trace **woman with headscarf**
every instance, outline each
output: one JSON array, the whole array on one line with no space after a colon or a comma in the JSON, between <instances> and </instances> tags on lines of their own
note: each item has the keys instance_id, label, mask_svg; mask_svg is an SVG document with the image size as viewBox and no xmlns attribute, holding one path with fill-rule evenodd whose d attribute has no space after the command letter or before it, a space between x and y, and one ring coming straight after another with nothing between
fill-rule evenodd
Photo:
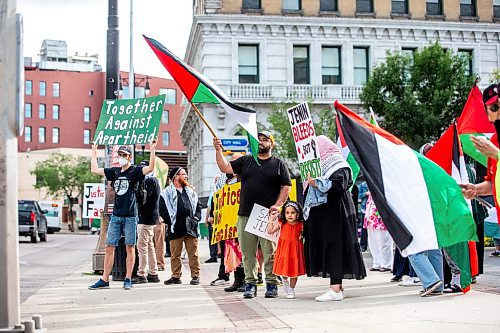
<instances>
[{"instance_id":1,"label":"woman with headscarf","mask_svg":"<svg viewBox=\"0 0 500 333\"><path fill-rule=\"evenodd\" d=\"M348 164L343 158L339 149L327 136L319 135L317 139L321 161L322 176L314 179L310 177L305 185L306 189L304 208L304 215L306 222L304 231L305 241L305 254L306 272L308 276L319 276L330 279L330 288L323 294L315 298L317 302L334 301L339 301L344 298L342 284L342 279L362 279L367 275L357 238L356 231L356 214L349 190L353 183L352 172Z\"/></svg>"}]
</instances>

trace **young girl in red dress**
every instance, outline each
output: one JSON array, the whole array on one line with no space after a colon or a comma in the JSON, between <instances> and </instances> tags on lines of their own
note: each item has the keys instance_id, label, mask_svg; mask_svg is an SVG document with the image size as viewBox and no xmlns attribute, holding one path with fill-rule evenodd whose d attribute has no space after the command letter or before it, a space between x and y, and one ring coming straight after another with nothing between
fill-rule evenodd
<instances>
[{"instance_id":1,"label":"young girl in red dress","mask_svg":"<svg viewBox=\"0 0 500 333\"><path fill-rule=\"evenodd\" d=\"M281 231L276 250L273 271L277 275L283 276L283 285L287 295L287 299L295 299L295 287L299 276L305 275L305 268L304 251L302 237L303 224L304 220L301 206L297 202L291 201L287 201L283 207L278 219L278 213L270 214L270 220L267 227L267 233L272 234L281 229Z\"/></svg>"}]
</instances>

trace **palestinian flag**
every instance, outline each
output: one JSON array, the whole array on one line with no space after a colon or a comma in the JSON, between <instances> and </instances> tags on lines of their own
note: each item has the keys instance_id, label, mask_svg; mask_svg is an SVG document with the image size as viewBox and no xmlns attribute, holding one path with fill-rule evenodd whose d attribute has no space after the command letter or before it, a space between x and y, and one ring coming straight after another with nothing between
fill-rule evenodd
<instances>
[{"instance_id":1,"label":"palestinian flag","mask_svg":"<svg viewBox=\"0 0 500 333\"><path fill-rule=\"evenodd\" d=\"M486 167L487 165L487 160L486 156L480 153L474 146L470 138L471 135L478 136L483 136L490 140L495 131L495 127L489 121L487 117L482 98L482 94L477 86L474 86L469 95L461 115L457 122L457 129L460 136L460 140L463 144L463 152Z\"/></svg>"},{"instance_id":2,"label":"palestinian flag","mask_svg":"<svg viewBox=\"0 0 500 333\"><path fill-rule=\"evenodd\" d=\"M472 240L477 240L475 224L460 188L454 179L447 175L445 171L433 162L408 147L399 139L382 129L370 124L336 100L334 105L337 111L338 120L346 143L363 172L374 201L389 232L404 256Z\"/></svg>"},{"instance_id":3,"label":"palestinian flag","mask_svg":"<svg viewBox=\"0 0 500 333\"><path fill-rule=\"evenodd\" d=\"M376 119L376 117L373 111L372 107L369 107L370 111L370 114L369 123L377 127L380 127Z\"/></svg>"},{"instance_id":4,"label":"palestinian flag","mask_svg":"<svg viewBox=\"0 0 500 333\"><path fill-rule=\"evenodd\" d=\"M469 183L468 175L465 164L465 161L459 138L455 121L444 133L434 146L429 150L425 156L440 166L459 184ZM463 242L444 248L452 259L459 267L461 272L460 277L461 288L464 293L470 290L471 278L478 274L478 257L475 242ZM471 202L467 200L470 209L472 209Z\"/></svg>"},{"instance_id":5,"label":"palestinian flag","mask_svg":"<svg viewBox=\"0 0 500 333\"><path fill-rule=\"evenodd\" d=\"M258 142L256 116L256 111L232 103L226 95L213 83L181 60L156 40L143 35L149 45L180 88L187 100L191 103L201 103L218 104L222 106L226 112L246 130L248 135L250 146L250 150L255 159L257 159L258 149Z\"/></svg>"},{"instance_id":6,"label":"palestinian flag","mask_svg":"<svg viewBox=\"0 0 500 333\"><path fill-rule=\"evenodd\" d=\"M351 153L346 143L343 135L341 129L340 125L339 127L338 117L336 118L337 138L337 145L341 151L342 156L346 161L349 165L352 171L353 183L355 182L359 173L360 169L360 168L354 157Z\"/></svg>"}]
</instances>

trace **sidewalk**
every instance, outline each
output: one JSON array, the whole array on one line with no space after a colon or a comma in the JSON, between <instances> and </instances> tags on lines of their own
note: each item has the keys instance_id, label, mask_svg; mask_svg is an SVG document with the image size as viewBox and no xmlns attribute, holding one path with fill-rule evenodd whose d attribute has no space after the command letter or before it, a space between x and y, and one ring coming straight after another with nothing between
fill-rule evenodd
<instances>
[{"instance_id":1,"label":"sidewalk","mask_svg":"<svg viewBox=\"0 0 500 333\"><path fill-rule=\"evenodd\" d=\"M410 332L414 331L437 332L500 332L500 318L499 314L500 294L497 289L484 292L474 290L476 285L480 291L481 279L467 295L455 294L423 298L418 296L419 287L400 287L390 281L391 273L368 272L368 277L361 281L346 280L344 284L346 298L340 302L316 303L313 298L327 289L328 279L301 277L296 288L297 300L286 300L282 291L279 299L264 299L264 287L259 287L259 296L252 300L244 300L239 293L225 293L222 287L213 287L208 284L217 276L218 264L202 264L201 286L191 286L187 260L183 260L183 285L165 286L162 282L170 276L170 270L160 272L161 283L136 285L131 291L122 290L122 282L112 282L109 290L88 290L87 286L96 281L98 277L81 274L91 270L90 263L65 277L52 283L32 296L21 306L23 319L35 314L42 314L44 325L50 332L272 332ZM207 240L200 240L200 258L204 261L208 256ZM499 259L495 266L500 266L500 259Z\"/></svg>"}]
</instances>

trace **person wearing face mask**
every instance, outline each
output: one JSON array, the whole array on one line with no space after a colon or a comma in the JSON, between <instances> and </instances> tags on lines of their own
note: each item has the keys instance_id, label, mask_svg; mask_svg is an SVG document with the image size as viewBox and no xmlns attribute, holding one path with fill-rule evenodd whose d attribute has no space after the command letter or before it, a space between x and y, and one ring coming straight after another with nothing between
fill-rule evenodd
<instances>
[{"instance_id":1,"label":"person wearing face mask","mask_svg":"<svg viewBox=\"0 0 500 333\"><path fill-rule=\"evenodd\" d=\"M200 270L200 263L198 255L198 224L201 218L201 206L196 193L191 187L187 180L188 176L186 171L183 167L176 166L170 170L169 175L170 185L165 188L161 193L159 211L160 209L160 215L166 223L170 241L171 259L171 267L172 275L170 279L163 282L167 285L176 284L181 284L182 267L181 258L182 249L184 245L188 255L191 274L190 285L198 285L200 282L199 278Z\"/></svg>"},{"instance_id":2,"label":"person wearing face mask","mask_svg":"<svg viewBox=\"0 0 500 333\"><path fill-rule=\"evenodd\" d=\"M144 179L144 176L153 171L155 167L155 157L156 139L150 143L150 157L149 166L136 166L132 165L132 156L131 149L127 146L120 146L118 150L119 161L120 167L104 168L99 168L97 162L97 145L93 144L92 148L91 167L91 172L98 175L106 177L107 181L111 181L111 185L115 192L113 211L108 228L107 233L105 253L103 275L97 282L88 288L92 290L109 288L109 276L113 267L115 248L117 246L122 235L124 235L127 255L126 260L126 275L123 286L124 289L128 290L132 288L132 284L131 277L135 260L135 248L137 235L138 207L135 189L138 183Z\"/></svg>"},{"instance_id":3,"label":"person wearing face mask","mask_svg":"<svg viewBox=\"0 0 500 333\"><path fill-rule=\"evenodd\" d=\"M156 283L160 281L157 273L158 269L154 241L154 230L156 225L160 223L159 218L159 199L161 190L158 180L152 171L145 176L144 183L144 189L146 193L142 194L146 197L144 204L139 205L139 220L137 228L138 236L138 246L139 261L137 277L137 283L144 283L151 282ZM149 165L149 161L143 161L138 165L143 167ZM149 267L147 277L146 276L146 263Z\"/></svg>"},{"instance_id":4,"label":"person wearing face mask","mask_svg":"<svg viewBox=\"0 0 500 333\"><path fill-rule=\"evenodd\" d=\"M480 137L470 136L471 140L474 144L475 148L488 158L487 163L487 174L484 182L477 184L467 184L461 185L464 196L468 199L472 199L479 196L493 195L498 218L500 219L500 209L498 203L497 190L495 187L495 179L497 171L497 164L500 150L499 148L498 137L500 133L500 102L499 97L500 83L489 85L483 92L483 101L486 113L490 122L494 125L496 132L489 140ZM500 239L494 239L496 248L495 254L500 248Z\"/></svg>"},{"instance_id":5,"label":"person wearing face mask","mask_svg":"<svg viewBox=\"0 0 500 333\"><path fill-rule=\"evenodd\" d=\"M244 298L254 298L257 294L257 283L258 263L256 254L259 242L262 248L264 259L264 267L266 279L266 298L274 298L278 297L277 277L273 272L275 243L266 239L244 231L255 203L270 209L270 213L279 211L288 198L291 188L291 179L287 168L284 162L278 158L272 156L272 149L274 145L274 138L269 131L258 132L259 148L257 162L254 156L247 155L230 162L225 159L222 152L222 144L218 138L214 138L213 142L216 153L216 161L220 171L224 173L238 174L242 180L237 226L239 243L241 247L245 279L245 287Z\"/></svg>"}]
</instances>

